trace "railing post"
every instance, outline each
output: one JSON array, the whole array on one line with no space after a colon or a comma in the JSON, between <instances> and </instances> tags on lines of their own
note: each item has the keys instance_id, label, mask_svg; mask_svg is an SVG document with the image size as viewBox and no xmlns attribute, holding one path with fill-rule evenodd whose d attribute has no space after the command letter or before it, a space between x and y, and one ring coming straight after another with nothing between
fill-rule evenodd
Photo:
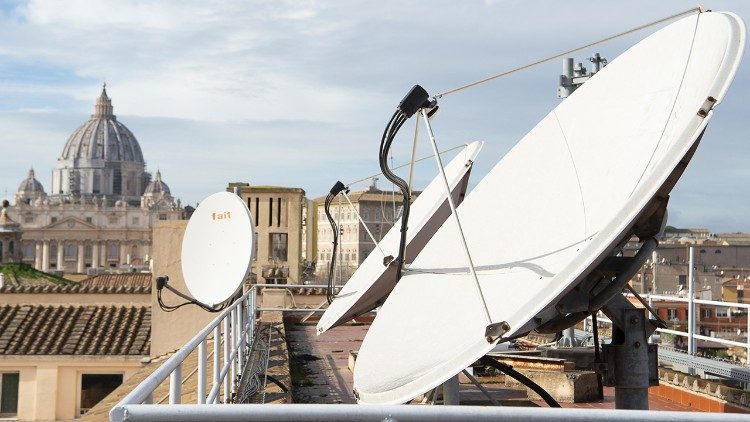
<instances>
[{"instance_id":1,"label":"railing post","mask_svg":"<svg viewBox=\"0 0 750 422\"><path fill-rule=\"evenodd\" d=\"M181 402L182 373L182 363L180 363L174 370L170 375L169 402L169 404L180 404Z\"/></svg>"},{"instance_id":2,"label":"railing post","mask_svg":"<svg viewBox=\"0 0 750 422\"><path fill-rule=\"evenodd\" d=\"M229 363L230 349L230 319L228 314L223 321L223 325L224 361L224 367ZM224 396L224 401L226 404L229 400L230 394L230 390L229 377L225 376L223 380Z\"/></svg>"},{"instance_id":3,"label":"railing post","mask_svg":"<svg viewBox=\"0 0 750 422\"><path fill-rule=\"evenodd\" d=\"M229 350L229 358L236 347L236 337L235 333L236 327L236 307L231 310L231 311L228 317L229 323L229 331L228 342L231 346ZM235 359L230 362L230 369L227 375L229 379L230 389L230 396L235 393L236 359L236 354Z\"/></svg>"},{"instance_id":4,"label":"railing post","mask_svg":"<svg viewBox=\"0 0 750 422\"><path fill-rule=\"evenodd\" d=\"M236 335L235 339L236 339L238 353L237 354L237 372L238 378L242 376L244 357L244 334L243 313L244 301L237 305L236 318L236 326L235 331Z\"/></svg>"},{"instance_id":5,"label":"railing post","mask_svg":"<svg viewBox=\"0 0 750 422\"><path fill-rule=\"evenodd\" d=\"M689 250L688 286L688 307L687 311L688 321L688 352L690 355L694 355L696 350L695 337L694 339L695 329L695 314L694 291L694 247L690 245Z\"/></svg>"},{"instance_id":6,"label":"railing post","mask_svg":"<svg viewBox=\"0 0 750 422\"><path fill-rule=\"evenodd\" d=\"M251 294L251 313L250 311L251 324L250 343L252 344L256 335L256 315L257 303L258 287L253 285L253 290Z\"/></svg>"},{"instance_id":7,"label":"railing post","mask_svg":"<svg viewBox=\"0 0 750 422\"><path fill-rule=\"evenodd\" d=\"M220 360L221 332L220 325L217 325L214 329L214 345L213 368L213 378L212 389L219 383L220 367ZM213 402L218 404L218 394Z\"/></svg>"},{"instance_id":8,"label":"railing post","mask_svg":"<svg viewBox=\"0 0 750 422\"><path fill-rule=\"evenodd\" d=\"M198 352L198 367L197 402L199 404L205 404L206 400L206 364L207 344L207 340L203 339L199 345Z\"/></svg>"},{"instance_id":9,"label":"railing post","mask_svg":"<svg viewBox=\"0 0 750 422\"><path fill-rule=\"evenodd\" d=\"M653 306L653 298L652 300L651 294L648 294L646 298L650 309L652 309L656 312L658 313L658 309L657 311ZM649 344L653 344L654 342L654 337L657 331L655 330L648 338L647 340ZM658 315L654 315L654 317L658 319ZM651 261L655 264L656 266L655 261Z\"/></svg>"}]
</instances>

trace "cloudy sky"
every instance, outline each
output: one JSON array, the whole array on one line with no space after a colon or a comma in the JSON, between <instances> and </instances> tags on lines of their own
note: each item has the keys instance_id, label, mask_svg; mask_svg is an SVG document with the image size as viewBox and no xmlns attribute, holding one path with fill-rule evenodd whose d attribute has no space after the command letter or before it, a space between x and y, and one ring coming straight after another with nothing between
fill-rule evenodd
<instances>
[{"instance_id":1,"label":"cloudy sky","mask_svg":"<svg viewBox=\"0 0 750 422\"><path fill-rule=\"evenodd\" d=\"M160 170L176 196L191 204L235 181L302 187L311 198L324 194L336 180L352 181L378 172L377 153L380 135L396 104L415 82L433 94L695 6L691 1L564 1L501 0L493 1L266 1L244 2L212 1L15 1L0 1L0 144L4 157L0 169L0 194L11 196L32 165L47 190L51 184L51 171L69 134L88 118L105 80L118 118L137 135L150 171ZM714 231L750 231L750 114L745 104L750 92L750 65L746 59L724 103L720 106L693 162L674 191L670 205L670 225L707 227ZM487 141L473 176L475 183L506 151L558 103L556 89L561 63L556 61L441 101L442 111L434 126L440 147L445 149L473 140ZM581 61L597 50L610 59L651 32L653 28L577 54ZM713 1L705 7L733 11L750 20L750 1ZM395 165L409 160L408 134L398 140L393 159ZM418 166L418 186L435 175L434 163L427 161ZM429 147L423 140L418 154L427 155Z\"/></svg>"}]
</instances>

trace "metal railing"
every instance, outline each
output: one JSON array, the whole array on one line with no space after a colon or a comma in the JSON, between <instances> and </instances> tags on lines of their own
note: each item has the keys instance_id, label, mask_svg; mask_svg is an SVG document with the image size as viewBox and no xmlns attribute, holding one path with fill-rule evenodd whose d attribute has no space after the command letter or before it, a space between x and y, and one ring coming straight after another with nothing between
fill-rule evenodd
<instances>
[{"instance_id":1,"label":"metal railing","mask_svg":"<svg viewBox=\"0 0 750 422\"><path fill-rule=\"evenodd\" d=\"M656 421L681 420L685 422L714 420L724 422L745 421L744 415L627 410L555 408L537 408L482 406L446 406L402 405L374 406L335 404L302 404L274 406L259 404L228 404L236 392L256 329L255 314L259 310L321 312L320 308L316 309L260 307L257 298L259 288L316 288L327 287L320 285L276 285L260 284L251 286L244 295L225 310L135 388L110 411L109 418L111 422L138 421L249 421L403 421L470 420L481 421L499 420L512 421L584 421L595 420L600 422L617 421L629 422L633 420ZM182 373L184 361L198 348L198 376L196 404L181 404L183 378ZM213 373L210 392L206 391L208 339L213 334ZM154 391L169 377L169 404L154 404Z\"/></svg>"},{"instance_id":2,"label":"metal railing","mask_svg":"<svg viewBox=\"0 0 750 422\"><path fill-rule=\"evenodd\" d=\"M687 353L691 355L696 355L697 347L695 340L703 340L731 346L746 348L748 366L750 366L750 304L709 300L685 298L661 295L654 295L646 294L644 297L652 309L655 301L688 303L687 311L688 317L687 331L683 331L666 328L657 328L656 331L660 333L664 333L687 338L688 344L693 346L688 348ZM694 304L712 306L730 309L733 308L745 309L747 313L747 340L745 343L722 338L696 334L697 316L699 313ZM610 324L613 322L608 319L599 315L596 321ZM591 317L588 317L586 326L590 326L591 321ZM629 293L624 296L631 296Z\"/></svg>"},{"instance_id":3,"label":"metal railing","mask_svg":"<svg viewBox=\"0 0 750 422\"><path fill-rule=\"evenodd\" d=\"M204 405L230 401L233 394L237 392L238 380L245 364L248 344L252 344L255 327L255 310L257 306L257 288L251 288L221 313L186 344L168 359L135 388L110 411L110 421L129 421L133 408L154 403L154 391L169 377L169 405L181 404L182 397L183 371L184 360L197 348L198 352L196 400L196 404ZM212 376L210 392L206 393L207 382L208 340L211 335L213 341ZM220 352L223 343L223 354Z\"/></svg>"},{"instance_id":4,"label":"metal railing","mask_svg":"<svg viewBox=\"0 0 750 422\"><path fill-rule=\"evenodd\" d=\"M746 348L748 359L750 359L750 304L697 299L686 298L657 295L648 295L647 299L650 305L655 301L685 302L689 304L688 309L688 326L686 332L668 329L658 329L657 331L688 338L689 344L696 345L695 340L704 340L737 347L742 347ZM725 308L736 308L745 309L747 314L747 339L745 343L735 341L722 338L696 334L696 323L699 313L694 305L696 304L703 305L708 305ZM689 348L688 353L695 354L696 347Z\"/></svg>"}]
</instances>

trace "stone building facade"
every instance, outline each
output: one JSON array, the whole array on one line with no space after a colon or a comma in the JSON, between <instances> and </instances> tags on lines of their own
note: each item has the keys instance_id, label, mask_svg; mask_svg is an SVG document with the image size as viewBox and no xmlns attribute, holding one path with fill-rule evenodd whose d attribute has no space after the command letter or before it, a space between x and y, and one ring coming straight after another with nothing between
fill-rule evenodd
<instances>
[{"instance_id":1,"label":"stone building facade","mask_svg":"<svg viewBox=\"0 0 750 422\"><path fill-rule=\"evenodd\" d=\"M8 215L9 202L4 200L0 209L0 264L20 262L21 258L21 246L22 230L20 224L12 220Z\"/></svg>"},{"instance_id":2,"label":"stone building facade","mask_svg":"<svg viewBox=\"0 0 750 422\"><path fill-rule=\"evenodd\" d=\"M348 279L374 248L375 244L357 217L358 212L375 239L378 243L391 228L396 220L400 217L402 198L400 192L384 191L373 185L366 190L348 193L354 209L344 199L334 201L331 207L331 214L338 223L340 231L338 256L337 261L340 268L342 280ZM317 238L317 253L316 274L319 279L326 279L332 255L333 232L324 211L325 196L315 199L316 206ZM414 201L420 192L414 192L412 197Z\"/></svg>"},{"instance_id":3,"label":"stone building facade","mask_svg":"<svg viewBox=\"0 0 750 422\"><path fill-rule=\"evenodd\" d=\"M241 197L246 203L254 219L255 229L254 260L251 268L257 283L282 283L297 284L301 282L302 257L305 244L303 242L303 209L308 205L302 188L270 186L252 186L247 183L230 183L227 190L231 192L238 188Z\"/></svg>"},{"instance_id":4,"label":"stone building facade","mask_svg":"<svg viewBox=\"0 0 750 422\"><path fill-rule=\"evenodd\" d=\"M180 201L173 198L169 188L157 170L154 180L146 170L145 161L139 144L133 133L116 118L105 86L96 102L93 115L69 137L52 173L52 191L47 194L32 169L20 185L10 214L22 226L21 260L40 270L73 273L97 272L129 266L147 268L151 244L151 227L156 220L170 220L184 218Z\"/></svg>"}]
</instances>

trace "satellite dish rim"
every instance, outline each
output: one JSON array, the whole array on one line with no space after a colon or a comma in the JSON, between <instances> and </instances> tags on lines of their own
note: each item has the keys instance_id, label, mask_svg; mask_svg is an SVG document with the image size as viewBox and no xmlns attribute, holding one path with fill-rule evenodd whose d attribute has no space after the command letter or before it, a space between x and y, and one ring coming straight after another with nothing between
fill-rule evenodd
<instances>
[{"instance_id":1,"label":"satellite dish rim","mask_svg":"<svg viewBox=\"0 0 750 422\"><path fill-rule=\"evenodd\" d=\"M255 225L251 214L242 198L230 192L222 191L206 197L195 209L185 229L181 247L181 268L185 286L195 299L210 306L214 306L224 302L232 297L241 289L244 282L251 271L254 253Z\"/></svg>"},{"instance_id":2,"label":"satellite dish rim","mask_svg":"<svg viewBox=\"0 0 750 422\"><path fill-rule=\"evenodd\" d=\"M329 306L317 324L316 331L319 335L377 307L390 292L395 284L395 270L392 266L384 267L381 261L381 255L376 247L355 272L347 283L343 285L336 298ZM438 174L418 197L411 206L407 239L407 264L418 254L414 248L421 250L421 246L416 244L426 242L425 231L427 224L437 224L439 228L450 216L435 216L443 207L447 207L445 188ZM469 142L445 167L447 177L455 198L458 189L467 189L468 181L474 162L484 146L484 141ZM398 244L400 225L400 218L393 225L381 240L380 247L384 249L386 254L393 256L398 255ZM365 278L365 272L378 273L370 284L359 282ZM459 195L457 203L464 198ZM442 217L443 221L433 221Z\"/></svg>"},{"instance_id":3,"label":"satellite dish rim","mask_svg":"<svg viewBox=\"0 0 750 422\"><path fill-rule=\"evenodd\" d=\"M671 174L687 156L701 135L713 115L712 109L698 122L693 120L682 121L683 127L676 135L671 135L671 142L658 163L644 179L643 183L639 182L632 194L595 233L595 238L568 262L555 276L555 280L568 279L570 284L552 293L552 299L539 305L540 309L552 306L568 291L578 284L587 271L591 271L621 237L626 235L647 205L665 184ZM402 403L420 393L440 385L446 378L446 373L451 376L491 350L498 341L489 344L481 337L461 344L461 349L448 360L436 362L434 358L428 362L436 365L421 373L404 375L398 374L401 378L397 381L392 372L386 381L397 386L379 383L390 387L381 391L364 391L359 381L363 364L369 365L367 375L372 376L373 371L383 366L373 365L362 358L383 348L367 352L368 340L372 333L382 329L376 326L379 320L390 312L389 305L399 293L407 288L409 282L408 277L401 281L381 310L361 347L354 376L354 386L362 403ZM713 75L714 81L700 85L709 95L714 94L718 104L722 100L735 76L741 60L745 42L745 30L741 20L734 14L724 13L730 17L727 30L728 47L721 58L719 70ZM506 335L511 338L520 332L527 324L520 322ZM675 96L675 103L681 98L679 91ZM403 314L394 314L391 320ZM374 383L365 384L370 387ZM533 317L524 320L531 321Z\"/></svg>"}]
</instances>

